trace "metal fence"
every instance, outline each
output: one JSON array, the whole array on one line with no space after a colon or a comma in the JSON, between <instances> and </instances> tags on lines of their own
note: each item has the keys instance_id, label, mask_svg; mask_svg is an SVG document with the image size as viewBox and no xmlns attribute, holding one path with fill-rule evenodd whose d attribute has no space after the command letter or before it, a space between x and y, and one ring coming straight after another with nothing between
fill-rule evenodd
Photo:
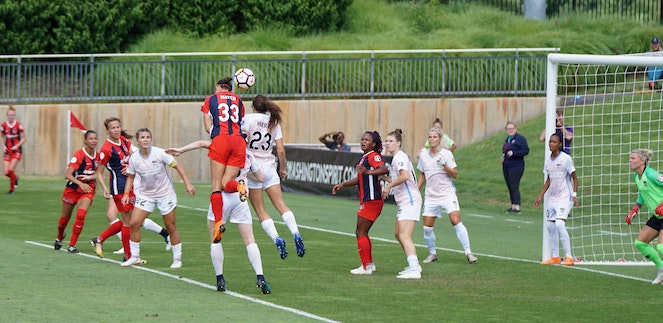
<instances>
[{"instance_id":1,"label":"metal fence","mask_svg":"<svg viewBox=\"0 0 663 323\"><path fill-rule=\"evenodd\" d=\"M595 18L606 16L619 16L647 23L663 23L663 5L661 0L546 0L546 17L551 18L560 17L571 14L581 14ZM475 2L500 8L502 10L522 15L524 11L523 0L475 0Z\"/></svg>"},{"instance_id":2,"label":"metal fence","mask_svg":"<svg viewBox=\"0 0 663 323\"><path fill-rule=\"evenodd\" d=\"M545 95L547 53L558 52L558 48L442 50L389 50L273 52L184 53L138 54L40 55L0 56L0 103L57 102L160 101L200 100L214 91L214 85L219 78L230 75L240 67L248 67L256 73L256 83L251 89L241 92L244 97L251 98L258 94L266 94L273 98L291 99L342 98L481 96L506 96Z\"/></svg>"}]
</instances>

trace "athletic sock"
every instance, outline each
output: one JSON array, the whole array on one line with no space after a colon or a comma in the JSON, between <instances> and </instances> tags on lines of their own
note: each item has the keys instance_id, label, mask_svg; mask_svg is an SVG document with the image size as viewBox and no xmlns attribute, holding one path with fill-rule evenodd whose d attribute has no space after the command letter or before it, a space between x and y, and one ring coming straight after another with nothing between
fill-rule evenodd
<instances>
[{"instance_id":1,"label":"athletic sock","mask_svg":"<svg viewBox=\"0 0 663 323\"><path fill-rule=\"evenodd\" d=\"M173 261L181 261L182 257L182 244L180 243L177 244L172 246Z\"/></svg>"},{"instance_id":2,"label":"athletic sock","mask_svg":"<svg viewBox=\"0 0 663 323\"><path fill-rule=\"evenodd\" d=\"M238 183L238 182L234 180L230 180L232 181L227 182L224 188L225 192L230 193L238 192L238 187L237 189Z\"/></svg>"},{"instance_id":3,"label":"athletic sock","mask_svg":"<svg viewBox=\"0 0 663 323\"><path fill-rule=\"evenodd\" d=\"M69 244L71 246L75 246L84 226L85 217L87 213L87 210L82 209L78 209L76 213L76 218L73 226L72 233Z\"/></svg>"},{"instance_id":4,"label":"athletic sock","mask_svg":"<svg viewBox=\"0 0 663 323\"><path fill-rule=\"evenodd\" d=\"M290 231L293 235L297 233L299 233L298 227L296 222L295 217L292 211L288 211L284 213L283 212L282 217L286 225Z\"/></svg>"},{"instance_id":5,"label":"athletic sock","mask_svg":"<svg viewBox=\"0 0 663 323\"><path fill-rule=\"evenodd\" d=\"M163 229L161 226L149 218L145 218L143 222L142 227L149 231L153 232L158 233L160 234Z\"/></svg>"},{"instance_id":6,"label":"athletic sock","mask_svg":"<svg viewBox=\"0 0 663 323\"><path fill-rule=\"evenodd\" d=\"M468 231L462 222L460 222L453 226L455 230L458 239L465 252L465 254L467 254L471 253L470 243Z\"/></svg>"},{"instance_id":7,"label":"athletic sock","mask_svg":"<svg viewBox=\"0 0 663 323\"><path fill-rule=\"evenodd\" d=\"M420 267L419 261L417 255L415 254L416 255L411 255L406 257L408 264L408 266L412 268L419 267Z\"/></svg>"},{"instance_id":8,"label":"athletic sock","mask_svg":"<svg viewBox=\"0 0 663 323\"><path fill-rule=\"evenodd\" d=\"M220 191L216 191L211 193L210 197L210 201L212 208L212 209L214 215L215 223L216 223L222 220L223 214L223 199L222 194Z\"/></svg>"},{"instance_id":9,"label":"athletic sock","mask_svg":"<svg viewBox=\"0 0 663 323\"><path fill-rule=\"evenodd\" d=\"M545 225L547 229L549 237L549 241L551 250L551 256L554 257L559 258L559 235L554 221L549 221L545 220Z\"/></svg>"},{"instance_id":10,"label":"athletic sock","mask_svg":"<svg viewBox=\"0 0 663 323\"><path fill-rule=\"evenodd\" d=\"M138 258L140 258L140 241L136 242L132 240L130 240L129 242L130 248L129 246L131 256ZM129 259L128 256L127 259Z\"/></svg>"},{"instance_id":11,"label":"athletic sock","mask_svg":"<svg viewBox=\"0 0 663 323\"><path fill-rule=\"evenodd\" d=\"M261 225L263 229L271 239L275 242L276 242L276 238L280 237L279 236L273 220L271 218L261 222Z\"/></svg>"},{"instance_id":12,"label":"athletic sock","mask_svg":"<svg viewBox=\"0 0 663 323\"><path fill-rule=\"evenodd\" d=\"M131 228L128 226L124 226L124 224L121 228L122 234L122 243L124 250L124 255L126 259L129 259L131 256L130 238L130 234Z\"/></svg>"},{"instance_id":13,"label":"athletic sock","mask_svg":"<svg viewBox=\"0 0 663 323\"><path fill-rule=\"evenodd\" d=\"M424 239L425 241L430 254L436 254L436 237L434 231L434 227L423 226L424 235Z\"/></svg>"},{"instance_id":14,"label":"athletic sock","mask_svg":"<svg viewBox=\"0 0 663 323\"><path fill-rule=\"evenodd\" d=\"M650 244L640 241L636 239L634 244L637 249L647 258L653 262L656 266L659 269L663 267L663 261L658 253Z\"/></svg>"},{"instance_id":15,"label":"athletic sock","mask_svg":"<svg viewBox=\"0 0 663 323\"><path fill-rule=\"evenodd\" d=\"M357 238L357 240L358 252L361 260L364 267L365 268L367 264L369 264L373 262L372 257L372 247L370 239L368 236L361 236Z\"/></svg>"},{"instance_id":16,"label":"athletic sock","mask_svg":"<svg viewBox=\"0 0 663 323\"><path fill-rule=\"evenodd\" d=\"M570 238L567 230L565 226L565 221L559 219L555 221L555 225L559 234L559 238L566 257L570 257L572 255L571 253Z\"/></svg>"},{"instance_id":17,"label":"athletic sock","mask_svg":"<svg viewBox=\"0 0 663 323\"><path fill-rule=\"evenodd\" d=\"M257 275L261 275L263 274L263 270L260 251L258 246L256 243L252 243L247 246L246 247L248 258L256 274Z\"/></svg>"},{"instance_id":18,"label":"athletic sock","mask_svg":"<svg viewBox=\"0 0 663 323\"><path fill-rule=\"evenodd\" d=\"M99 244L100 243L104 242L107 238L118 233L122 231L122 222L118 219L117 219L109 225L106 230L105 230L97 237L98 239Z\"/></svg>"},{"instance_id":19,"label":"athletic sock","mask_svg":"<svg viewBox=\"0 0 663 323\"><path fill-rule=\"evenodd\" d=\"M64 237L64 231L70 219L70 217L61 216L58 222L58 231L57 238L58 240L62 240Z\"/></svg>"},{"instance_id":20,"label":"athletic sock","mask_svg":"<svg viewBox=\"0 0 663 323\"><path fill-rule=\"evenodd\" d=\"M210 245L210 255L215 272L217 276L223 274L224 254L223 248L221 243L214 243Z\"/></svg>"}]
</instances>

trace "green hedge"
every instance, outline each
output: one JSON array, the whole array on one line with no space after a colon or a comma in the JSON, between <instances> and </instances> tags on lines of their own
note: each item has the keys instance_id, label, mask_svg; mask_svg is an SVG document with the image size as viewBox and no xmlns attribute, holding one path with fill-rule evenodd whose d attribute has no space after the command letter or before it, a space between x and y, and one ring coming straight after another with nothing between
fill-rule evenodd
<instances>
[{"instance_id":1,"label":"green hedge","mask_svg":"<svg viewBox=\"0 0 663 323\"><path fill-rule=\"evenodd\" d=\"M277 28L287 30L296 35L338 30L344 23L351 0L288 0L284 1L266 0L237 0L215 1L191 0L187 1L167 0L109 0L105 1L87 0L4 0L0 10L0 54L95 53L121 52L144 35L163 28L167 28L199 37L212 34L246 32L261 28Z\"/></svg>"}]
</instances>

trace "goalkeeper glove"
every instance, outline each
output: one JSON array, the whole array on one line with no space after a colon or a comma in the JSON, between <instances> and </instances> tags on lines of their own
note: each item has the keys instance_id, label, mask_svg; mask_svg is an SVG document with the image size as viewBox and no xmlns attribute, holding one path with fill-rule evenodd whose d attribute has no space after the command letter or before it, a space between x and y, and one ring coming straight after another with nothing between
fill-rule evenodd
<instances>
[{"instance_id":1,"label":"goalkeeper glove","mask_svg":"<svg viewBox=\"0 0 663 323\"><path fill-rule=\"evenodd\" d=\"M655 213L660 216L663 216L663 203L662 203L658 205L655 210Z\"/></svg>"},{"instance_id":2,"label":"goalkeeper glove","mask_svg":"<svg viewBox=\"0 0 663 323\"><path fill-rule=\"evenodd\" d=\"M627 224L631 225L632 219L639 211L639 206L636 204L627 215L625 220Z\"/></svg>"}]
</instances>

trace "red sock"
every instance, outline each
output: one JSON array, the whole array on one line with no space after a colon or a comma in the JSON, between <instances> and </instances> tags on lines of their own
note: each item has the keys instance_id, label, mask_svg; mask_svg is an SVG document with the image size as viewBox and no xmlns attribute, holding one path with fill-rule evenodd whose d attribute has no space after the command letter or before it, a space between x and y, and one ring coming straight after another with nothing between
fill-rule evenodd
<instances>
[{"instance_id":1,"label":"red sock","mask_svg":"<svg viewBox=\"0 0 663 323\"><path fill-rule=\"evenodd\" d=\"M131 257L130 244L129 242L130 238L130 226L122 226L121 230L122 232L122 243L124 250L125 258L128 259Z\"/></svg>"},{"instance_id":2,"label":"red sock","mask_svg":"<svg viewBox=\"0 0 663 323\"><path fill-rule=\"evenodd\" d=\"M78 209L76 213L76 218L72 231L72 235L70 239L69 245L72 246L76 246L77 241L83 228L86 214L87 214L87 210L82 209Z\"/></svg>"},{"instance_id":3,"label":"red sock","mask_svg":"<svg viewBox=\"0 0 663 323\"><path fill-rule=\"evenodd\" d=\"M120 220L116 220L116 221L109 225L109 227L101 233L98 237L98 242L102 243L103 242L109 237L116 234L122 230L122 223Z\"/></svg>"},{"instance_id":4,"label":"red sock","mask_svg":"<svg viewBox=\"0 0 663 323\"><path fill-rule=\"evenodd\" d=\"M361 236L357 238L358 253L359 251L360 258L364 267L365 268L367 264L372 263L372 247L370 239L368 236Z\"/></svg>"},{"instance_id":5,"label":"red sock","mask_svg":"<svg viewBox=\"0 0 663 323\"><path fill-rule=\"evenodd\" d=\"M61 216L58 223L58 231L57 238L58 240L62 240L64 237L64 231L70 219L70 217Z\"/></svg>"},{"instance_id":6,"label":"red sock","mask_svg":"<svg viewBox=\"0 0 663 323\"><path fill-rule=\"evenodd\" d=\"M222 193L218 191L216 191L211 194L210 198L210 202L212 207L212 211L214 215L215 221L215 223L220 221L222 220L223 212L223 202Z\"/></svg>"},{"instance_id":7,"label":"red sock","mask_svg":"<svg viewBox=\"0 0 663 323\"><path fill-rule=\"evenodd\" d=\"M14 171L12 170L11 169L8 173L8 177L10 178L10 191L14 191L14 187L16 183L16 176Z\"/></svg>"},{"instance_id":8,"label":"red sock","mask_svg":"<svg viewBox=\"0 0 663 323\"><path fill-rule=\"evenodd\" d=\"M233 193L238 191L237 186L238 186L238 182L234 180L228 181L224 188L225 192L229 193Z\"/></svg>"}]
</instances>

